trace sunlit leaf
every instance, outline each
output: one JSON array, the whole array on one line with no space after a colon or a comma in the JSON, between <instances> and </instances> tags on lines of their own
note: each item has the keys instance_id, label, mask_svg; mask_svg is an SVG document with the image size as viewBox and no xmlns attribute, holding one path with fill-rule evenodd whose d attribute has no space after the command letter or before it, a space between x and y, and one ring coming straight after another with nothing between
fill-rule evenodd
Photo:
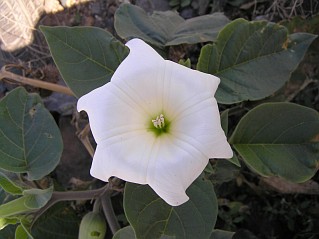
<instances>
[{"instance_id":1,"label":"sunlit leaf","mask_svg":"<svg viewBox=\"0 0 319 239\"><path fill-rule=\"evenodd\" d=\"M22 188L15 184L8 176L1 172L0 173L0 185L6 192L11 194L14 195L22 195Z\"/></svg>"},{"instance_id":2,"label":"sunlit leaf","mask_svg":"<svg viewBox=\"0 0 319 239\"><path fill-rule=\"evenodd\" d=\"M19 214L24 213L31 211L24 203L26 199L25 197L21 197L17 199L15 199L7 203L0 205L0 213L1 217L8 217Z\"/></svg>"},{"instance_id":3,"label":"sunlit leaf","mask_svg":"<svg viewBox=\"0 0 319 239\"><path fill-rule=\"evenodd\" d=\"M316 36L311 34L303 33L296 33L288 36L287 29L280 25L263 21L249 22L243 19L237 19L226 26L220 33L215 43L206 45L202 48L197 67L198 70L215 75L221 78L221 82L216 94L217 100L221 103L229 104L249 100L256 100L264 98L270 95L280 88L289 79L291 74L297 67L303 58L307 49Z\"/></svg>"},{"instance_id":4,"label":"sunlit leaf","mask_svg":"<svg viewBox=\"0 0 319 239\"><path fill-rule=\"evenodd\" d=\"M91 27L46 27L42 26L41 30L44 34L48 43L54 60L64 80L78 98L79 97L108 82L109 82L114 72L118 66L128 54L128 48L113 37L113 35L103 29Z\"/></svg>"},{"instance_id":5,"label":"sunlit leaf","mask_svg":"<svg viewBox=\"0 0 319 239\"><path fill-rule=\"evenodd\" d=\"M34 239L34 238L22 224L21 224L16 228L15 235L15 239Z\"/></svg>"},{"instance_id":6,"label":"sunlit leaf","mask_svg":"<svg viewBox=\"0 0 319 239\"><path fill-rule=\"evenodd\" d=\"M59 129L50 113L45 108L39 95L35 94L28 94L24 88L19 87L11 92L0 101L0 163L0 167L5 170L18 173L28 173L28 180L36 180L42 178L53 170L59 162L63 147L61 135Z\"/></svg>"},{"instance_id":7,"label":"sunlit leaf","mask_svg":"<svg viewBox=\"0 0 319 239\"><path fill-rule=\"evenodd\" d=\"M122 4L116 12L115 15L115 28L118 35L124 39L139 38L153 45L160 47L183 44L185 43L190 44L202 42L214 41L220 29L230 21L222 14L218 13L197 17L186 20L179 16L177 12L171 11L162 12L156 11L150 16L141 8L130 4Z\"/></svg>"},{"instance_id":8,"label":"sunlit leaf","mask_svg":"<svg viewBox=\"0 0 319 239\"><path fill-rule=\"evenodd\" d=\"M52 188L51 188L43 190L37 189L24 190L23 195L24 196L22 196L16 199L10 201L4 204L0 205L0 216L4 218L33 211L34 209L38 209L44 206L48 201L51 197L52 193Z\"/></svg>"},{"instance_id":9,"label":"sunlit leaf","mask_svg":"<svg viewBox=\"0 0 319 239\"><path fill-rule=\"evenodd\" d=\"M247 165L260 174L264 176L279 176L290 181L297 182L303 182L311 178L316 172L318 168L319 156L319 142L313 140L319 133L319 113L312 109L291 103L266 103L255 108L248 113L241 119L232 136L230 142L239 153Z\"/></svg>"},{"instance_id":10,"label":"sunlit leaf","mask_svg":"<svg viewBox=\"0 0 319 239\"><path fill-rule=\"evenodd\" d=\"M10 225L14 225L18 223L19 222L17 218L4 218L0 217L0 230L1 230L7 226Z\"/></svg>"},{"instance_id":11,"label":"sunlit leaf","mask_svg":"<svg viewBox=\"0 0 319 239\"><path fill-rule=\"evenodd\" d=\"M200 177L187 189L187 193L190 198L189 201L177 207L173 207L165 203L162 199L158 197L150 187L146 185L140 185L129 183L126 184L124 198L124 207L127 218L136 233L136 237L142 239L155 238L181 238L185 239L202 238L209 238L215 224L217 217L217 200L211 182Z\"/></svg>"}]
</instances>

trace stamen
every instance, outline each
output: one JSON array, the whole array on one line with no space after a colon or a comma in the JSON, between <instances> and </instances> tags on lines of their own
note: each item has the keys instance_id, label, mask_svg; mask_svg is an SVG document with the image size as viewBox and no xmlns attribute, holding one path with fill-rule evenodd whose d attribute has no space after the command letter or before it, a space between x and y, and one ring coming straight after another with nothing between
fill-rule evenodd
<instances>
[{"instance_id":1,"label":"stamen","mask_svg":"<svg viewBox=\"0 0 319 239\"><path fill-rule=\"evenodd\" d=\"M160 115L155 118L157 119L152 120L152 122L155 128L163 128L165 126L165 122L163 114L160 114Z\"/></svg>"}]
</instances>

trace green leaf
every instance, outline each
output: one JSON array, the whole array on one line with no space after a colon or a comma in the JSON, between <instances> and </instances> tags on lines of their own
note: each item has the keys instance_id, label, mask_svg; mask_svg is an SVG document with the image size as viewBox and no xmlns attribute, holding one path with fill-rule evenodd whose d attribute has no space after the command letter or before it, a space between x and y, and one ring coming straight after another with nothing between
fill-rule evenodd
<instances>
[{"instance_id":1,"label":"green leaf","mask_svg":"<svg viewBox=\"0 0 319 239\"><path fill-rule=\"evenodd\" d=\"M62 140L59 129L50 113L45 108L40 97L36 94L28 94L24 88L19 87L11 92L0 101L0 146L0 167L5 170L17 173L28 173L28 180L38 180L45 176L54 170L60 159L63 147Z\"/></svg>"},{"instance_id":2,"label":"green leaf","mask_svg":"<svg viewBox=\"0 0 319 239\"><path fill-rule=\"evenodd\" d=\"M183 44L185 43L192 44L202 42L214 41L220 29L230 21L222 14L218 13L197 17L191 19L185 20L176 13L172 11L160 12L156 11L150 16L142 9L131 4L122 4L115 13L115 28L118 35L124 39L139 38L153 45L160 47Z\"/></svg>"},{"instance_id":3,"label":"green leaf","mask_svg":"<svg viewBox=\"0 0 319 239\"><path fill-rule=\"evenodd\" d=\"M34 237L29 233L27 228L22 224L20 225L16 228L15 235L15 239L34 239Z\"/></svg>"},{"instance_id":4,"label":"green leaf","mask_svg":"<svg viewBox=\"0 0 319 239\"><path fill-rule=\"evenodd\" d=\"M2 218L3 218L34 211L32 210L38 209L44 206L48 201L51 197L52 193L52 188L51 188L43 190L38 189L34 189L26 190L22 193L24 194L23 196L8 202L4 204L0 205L0 214Z\"/></svg>"},{"instance_id":5,"label":"green leaf","mask_svg":"<svg viewBox=\"0 0 319 239\"><path fill-rule=\"evenodd\" d=\"M124 207L127 218L136 233L136 237L140 239L157 238L181 238L185 239L202 238L209 238L215 224L217 217L217 200L211 182L206 180L201 176L187 189L187 193L190 198L189 201L177 207L173 207L164 202L148 185L139 185L130 183L126 183L124 195Z\"/></svg>"},{"instance_id":6,"label":"green leaf","mask_svg":"<svg viewBox=\"0 0 319 239\"><path fill-rule=\"evenodd\" d=\"M45 212L34 224L31 229L31 232L34 238L57 239L57 238L62 239L71 239L78 238L79 227L80 223L80 219L72 208L66 206L66 203L58 203Z\"/></svg>"},{"instance_id":7,"label":"green leaf","mask_svg":"<svg viewBox=\"0 0 319 239\"><path fill-rule=\"evenodd\" d=\"M227 109L222 112L220 118L221 116L221 124L222 128L225 133L226 137L228 134L228 121L229 109ZM234 153L232 158L228 159L227 160L231 162L237 166L239 167L241 166L239 161L235 153Z\"/></svg>"},{"instance_id":8,"label":"green leaf","mask_svg":"<svg viewBox=\"0 0 319 239\"><path fill-rule=\"evenodd\" d=\"M125 227L117 231L114 235L112 239L134 239L136 238L135 235L133 228L130 226L126 226L128 227Z\"/></svg>"},{"instance_id":9,"label":"green leaf","mask_svg":"<svg viewBox=\"0 0 319 239\"><path fill-rule=\"evenodd\" d=\"M190 58L185 59L187 60L181 59L180 59L178 63L181 65L185 66L186 67L191 68L191 62Z\"/></svg>"},{"instance_id":10,"label":"green leaf","mask_svg":"<svg viewBox=\"0 0 319 239\"><path fill-rule=\"evenodd\" d=\"M128 48L114 38L112 34L102 29L91 27L46 27L42 26L40 29L44 34L49 45L52 56L64 80L78 98L79 97L109 82L113 74L119 65L128 54Z\"/></svg>"},{"instance_id":11,"label":"green leaf","mask_svg":"<svg viewBox=\"0 0 319 239\"><path fill-rule=\"evenodd\" d=\"M229 159L225 159L228 161L232 163L238 167L241 167L241 165L237 156L236 153L233 153L233 157Z\"/></svg>"},{"instance_id":12,"label":"green leaf","mask_svg":"<svg viewBox=\"0 0 319 239\"><path fill-rule=\"evenodd\" d=\"M22 188L15 184L8 176L1 172L0 173L0 185L6 192L11 194L12 195L22 195Z\"/></svg>"},{"instance_id":13,"label":"green leaf","mask_svg":"<svg viewBox=\"0 0 319 239\"><path fill-rule=\"evenodd\" d=\"M319 133L319 113L312 109L291 103L266 103L255 108L245 115L240 121L231 137L230 142L242 157L245 162L249 166L262 176L279 176L287 180L295 182L303 182L309 179L316 173L319 160L319 143L313 140Z\"/></svg>"},{"instance_id":14,"label":"green leaf","mask_svg":"<svg viewBox=\"0 0 319 239\"><path fill-rule=\"evenodd\" d=\"M221 82L216 94L217 101L221 103L230 104L247 100L256 100L264 98L270 95L280 88L289 79L291 74L297 67L303 58L307 49L316 36L311 34L303 33L299 33L288 35L286 28L277 24L261 21L251 22L241 19L237 19L226 26L220 33L215 44L208 44L202 48L197 66L200 71L215 75L221 78Z\"/></svg>"},{"instance_id":15,"label":"green leaf","mask_svg":"<svg viewBox=\"0 0 319 239\"><path fill-rule=\"evenodd\" d=\"M224 110L221 114L220 119L221 117L221 124L222 128L225 133L226 137L228 134L228 123L229 109Z\"/></svg>"},{"instance_id":16,"label":"green leaf","mask_svg":"<svg viewBox=\"0 0 319 239\"><path fill-rule=\"evenodd\" d=\"M210 239L232 239L232 237L233 237L235 233L233 232L221 230L216 229L218 230L214 230L212 234L211 235Z\"/></svg>"},{"instance_id":17,"label":"green leaf","mask_svg":"<svg viewBox=\"0 0 319 239\"><path fill-rule=\"evenodd\" d=\"M48 202L52 195L53 189L52 187L47 189L42 190L38 189L31 189L23 191L24 197L25 197L25 201L24 203L28 209L38 209L44 206Z\"/></svg>"},{"instance_id":18,"label":"green leaf","mask_svg":"<svg viewBox=\"0 0 319 239\"><path fill-rule=\"evenodd\" d=\"M15 239L29 239L28 233L26 232L22 226L23 225L19 225L16 229L15 234Z\"/></svg>"},{"instance_id":19,"label":"green leaf","mask_svg":"<svg viewBox=\"0 0 319 239\"><path fill-rule=\"evenodd\" d=\"M20 221L16 218L4 218L0 217L0 230L1 230L9 225L14 225L18 223Z\"/></svg>"},{"instance_id":20,"label":"green leaf","mask_svg":"<svg viewBox=\"0 0 319 239\"><path fill-rule=\"evenodd\" d=\"M7 203L0 205L0 214L2 218L8 217L19 214L25 213L31 211L25 204L26 197L21 197L16 199L15 199Z\"/></svg>"},{"instance_id":21,"label":"green leaf","mask_svg":"<svg viewBox=\"0 0 319 239\"><path fill-rule=\"evenodd\" d=\"M0 230L0 238L7 239L15 239L15 231L17 226L15 225L10 225L4 228L5 229Z\"/></svg>"},{"instance_id":22,"label":"green leaf","mask_svg":"<svg viewBox=\"0 0 319 239\"><path fill-rule=\"evenodd\" d=\"M210 175L210 180L212 181L214 185L219 184L219 185L223 183L228 182L235 179L239 174L240 169L233 163L228 160L220 159L216 161L213 166L213 172L211 176Z\"/></svg>"}]
</instances>

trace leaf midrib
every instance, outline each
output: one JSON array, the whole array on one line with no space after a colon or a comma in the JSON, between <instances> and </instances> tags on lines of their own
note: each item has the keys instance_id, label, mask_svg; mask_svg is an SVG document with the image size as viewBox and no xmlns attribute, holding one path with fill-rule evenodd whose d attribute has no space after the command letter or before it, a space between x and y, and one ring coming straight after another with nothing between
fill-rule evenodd
<instances>
[{"instance_id":1,"label":"leaf midrib","mask_svg":"<svg viewBox=\"0 0 319 239\"><path fill-rule=\"evenodd\" d=\"M92 58L88 56L81 51L75 48L68 44L66 43L68 42L64 41L54 34L50 32L49 34L64 45L68 47L74 51L78 53L84 57L88 60L101 67L112 73L115 71L105 65L102 64L97 61L96 61ZM78 34L83 35L81 32L78 32ZM66 35L66 39L68 38L67 35ZM105 58L103 50L103 55ZM100 46L100 41L98 41L99 43ZM66 32L64 33L66 34ZM88 45L90 45L89 43ZM67 61L66 63L68 63Z\"/></svg>"}]
</instances>

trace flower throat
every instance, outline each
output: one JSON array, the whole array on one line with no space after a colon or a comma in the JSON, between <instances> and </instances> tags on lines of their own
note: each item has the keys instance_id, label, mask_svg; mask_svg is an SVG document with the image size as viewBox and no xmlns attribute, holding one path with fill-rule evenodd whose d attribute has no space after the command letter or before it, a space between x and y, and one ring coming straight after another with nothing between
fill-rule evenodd
<instances>
[{"instance_id":1,"label":"flower throat","mask_svg":"<svg viewBox=\"0 0 319 239\"><path fill-rule=\"evenodd\" d=\"M156 117L156 118L151 120L152 124L151 129L156 135L157 136L158 136L163 133L167 133L168 132L168 128L169 124L165 119L163 114L161 114Z\"/></svg>"}]
</instances>

